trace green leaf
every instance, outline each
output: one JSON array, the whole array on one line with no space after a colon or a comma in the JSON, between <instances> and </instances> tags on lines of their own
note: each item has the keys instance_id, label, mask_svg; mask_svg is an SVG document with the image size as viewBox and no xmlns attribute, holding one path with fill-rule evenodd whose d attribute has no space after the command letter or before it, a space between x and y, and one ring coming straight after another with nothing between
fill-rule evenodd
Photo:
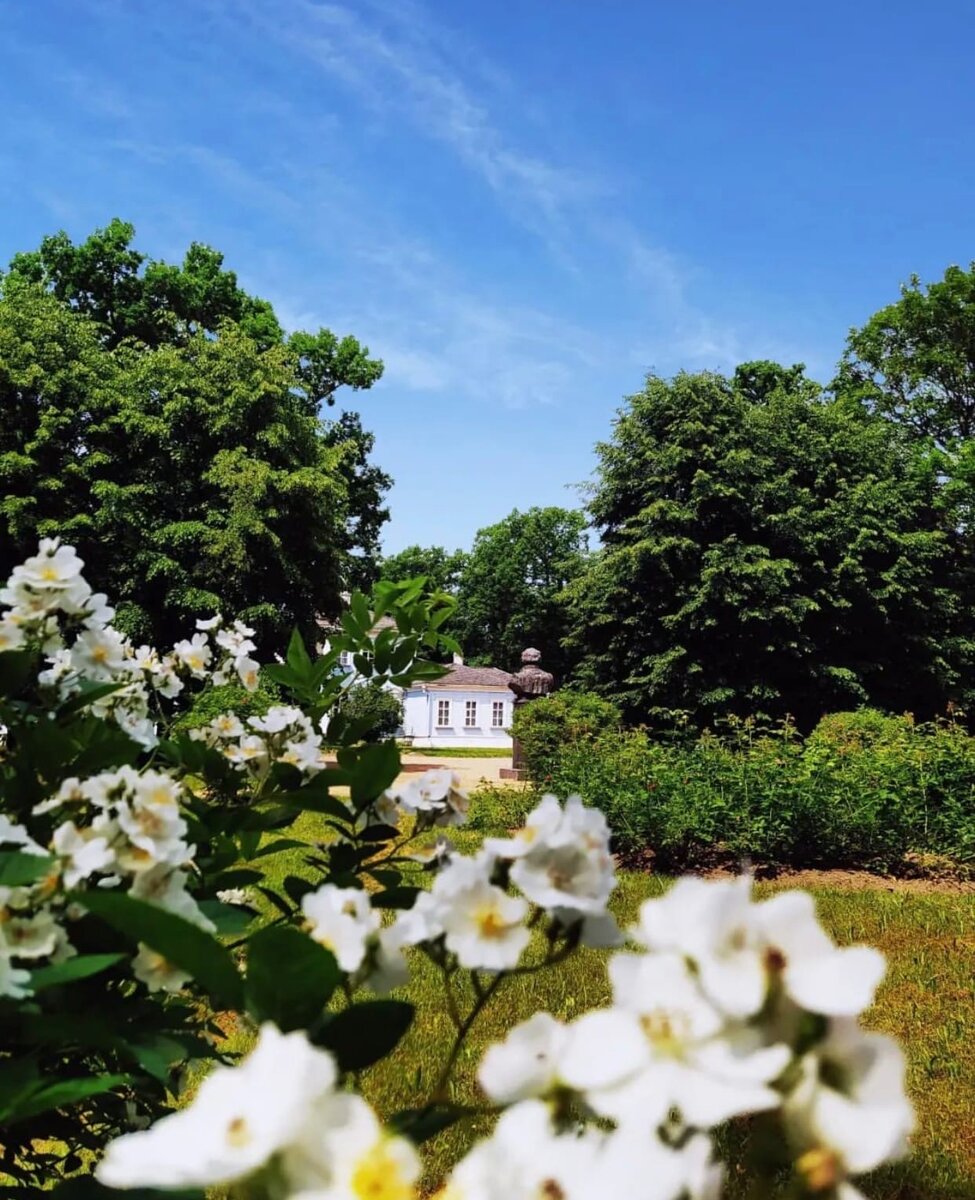
<instances>
[{"instance_id":1,"label":"green leaf","mask_svg":"<svg viewBox=\"0 0 975 1200\"><path fill-rule=\"evenodd\" d=\"M387 842L396 838L400 832L397 827L384 824L369 825L359 833L359 840L368 843L376 843Z\"/></svg>"},{"instance_id":2,"label":"green leaf","mask_svg":"<svg viewBox=\"0 0 975 1200\"><path fill-rule=\"evenodd\" d=\"M217 1008L241 1008L243 1001L243 984L233 959L215 937L183 918L156 906L118 892L106 891L75 892L70 898L134 941L144 943L190 975L209 995Z\"/></svg>"},{"instance_id":3,"label":"green leaf","mask_svg":"<svg viewBox=\"0 0 975 1200\"><path fill-rule=\"evenodd\" d=\"M308 880L296 875L290 875L285 878L283 885L284 890L294 904L299 905L303 897L308 893L313 890L315 885Z\"/></svg>"},{"instance_id":4,"label":"green leaf","mask_svg":"<svg viewBox=\"0 0 975 1200\"><path fill-rule=\"evenodd\" d=\"M373 801L394 782L400 770L400 755L395 743L390 741L363 747L357 750L343 749L338 752L339 765L351 772L352 778L350 790L352 802L357 809Z\"/></svg>"},{"instance_id":5,"label":"green leaf","mask_svg":"<svg viewBox=\"0 0 975 1200\"><path fill-rule=\"evenodd\" d=\"M391 887L381 892L373 893L370 898L371 905L375 908L408 909L413 906L420 889L406 886L400 887Z\"/></svg>"},{"instance_id":6,"label":"green leaf","mask_svg":"<svg viewBox=\"0 0 975 1200\"><path fill-rule=\"evenodd\" d=\"M104 1093L131 1081L130 1075L110 1074L84 1078L61 1080L42 1087L16 1103L13 1111L4 1115L4 1120L12 1123Z\"/></svg>"},{"instance_id":7,"label":"green leaf","mask_svg":"<svg viewBox=\"0 0 975 1200\"><path fill-rule=\"evenodd\" d=\"M305 646L302 636L298 630L294 629L291 635L286 656L287 665L302 682L307 682L309 676L312 669L312 663Z\"/></svg>"},{"instance_id":8,"label":"green leaf","mask_svg":"<svg viewBox=\"0 0 975 1200\"><path fill-rule=\"evenodd\" d=\"M341 972L333 954L306 934L288 927L269 927L255 934L248 943L246 991L248 1008L256 1020L271 1020L283 1031L305 1028L318 1018L341 979Z\"/></svg>"},{"instance_id":9,"label":"green leaf","mask_svg":"<svg viewBox=\"0 0 975 1200\"><path fill-rule=\"evenodd\" d=\"M186 1051L182 1043L171 1037L161 1034L130 1043L130 1051L140 1066L160 1082L166 1082L174 1064L184 1061L186 1057Z\"/></svg>"},{"instance_id":10,"label":"green leaf","mask_svg":"<svg viewBox=\"0 0 975 1200\"><path fill-rule=\"evenodd\" d=\"M0 856L0 885L13 887L29 885L49 873L54 864L54 858L46 854L35 854L23 851L1 851Z\"/></svg>"},{"instance_id":11,"label":"green leaf","mask_svg":"<svg viewBox=\"0 0 975 1200\"><path fill-rule=\"evenodd\" d=\"M30 679L36 664L34 652L26 650L15 650L0 653L0 696L7 697L13 697L21 691Z\"/></svg>"},{"instance_id":12,"label":"green leaf","mask_svg":"<svg viewBox=\"0 0 975 1200\"><path fill-rule=\"evenodd\" d=\"M123 682L102 683L87 680L83 680L80 685L81 690L63 703L58 710L60 716L63 717L79 711L87 706L116 692L128 685Z\"/></svg>"},{"instance_id":13,"label":"green leaf","mask_svg":"<svg viewBox=\"0 0 975 1200\"><path fill-rule=\"evenodd\" d=\"M454 1105L428 1105L421 1108L400 1110L391 1117L389 1124L391 1129L419 1145L453 1125L471 1113L469 1109Z\"/></svg>"},{"instance_id":14,"label":"green leaf","mask_svg":"<svg viewBox=\"0 0 975 1200\"><path fill-rule=\"evenodd\" d=\"M388 1000L375 1000L356 1004L344 1010L331 1019L315 1040L317 1044L332 1051L342 1071L356 1071L366 1068L392 1052L410 1027L414 1014L414 1006L404 1001Z\"/></svg>"},{"instance_id":15,"label":"green leaf","mask_svg":"<svg viewBox=\"0 0 975 1200\"><path fill-rule=\"evenodd\" d=\"M212 921L216 927L217 933L224 935L237 935L245 931L253 922L255 918L255 913L245 908L225 903L214 899L198 901L199 907L206 917Z\"/></svg>"},{"instance_id":16,"label":"green leaf","mask_svg":"<svg viewBox=\"0 0 975 1200\"><path fill-rule=\"evenodd\" d=\"M65 961L34 970L31 974L31 986L34 992L50 987L90 977L103 971L123 960L127 956L121 953L107 953L76 956Z\"/></svg>"}]
</instances>

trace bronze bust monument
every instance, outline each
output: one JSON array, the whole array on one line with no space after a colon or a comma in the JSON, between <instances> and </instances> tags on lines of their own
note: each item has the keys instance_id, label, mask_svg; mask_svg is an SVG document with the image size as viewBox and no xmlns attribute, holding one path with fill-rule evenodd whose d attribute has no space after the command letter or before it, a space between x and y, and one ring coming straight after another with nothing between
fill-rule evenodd
<instances>
[{"instance_id":1,"label":"bronze bust monument","mask_svg":"<svg viewBox=\"0 0 975 1200\"><path fill-rule=\"evenodd\" d=\"M521 655L522 667L509 681L508 686L515 696L514 705L516 709L540 697L546 696L553 690L555 682L553 675L538 666L542 654L535 648L526 648ZM518 739L514 737L512 749L512 768L519 773L523 770L522 750Z\"/></svg>"}]
</instances>

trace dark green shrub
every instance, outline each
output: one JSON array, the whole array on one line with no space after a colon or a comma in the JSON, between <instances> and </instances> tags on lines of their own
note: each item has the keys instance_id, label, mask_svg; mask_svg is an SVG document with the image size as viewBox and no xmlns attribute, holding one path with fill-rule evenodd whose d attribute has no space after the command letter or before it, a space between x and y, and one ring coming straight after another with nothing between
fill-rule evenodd
<instances>
[{"instance_id":1,"label":"dark green shrub","mask_svg":"<svg viewBox=\"0 0 975 1200\"><path fill-rule=\"evenodd\" d=\"M547 787L561 794L576 792L605 812L623 852L652 850L660 867L671 870L748 858L771 864L896 868L913 852L933 853L975 862L975 740L958 725L946 723L915 725L910 719L862 710L828 716L804 742L790 725L759 731L746 725L721 735L707 734L684 746L658 742L644 731L610 731L597 737L566 743L558 754Z\"/></svg>"},{"instance_id":2,"label":"dark green shrub","mask_svg":"<svg viewBox=\"0 0 975 1200\"><path fill-rule=\"evenodd\" d=\"M189 709L173 724L174 731L183 732L209 724L214 718L224 713L232 712L245 722L248 717L263 715L273 705L281 702L281 693L277 685L262 675L257 690L250 693L240 685L228 684L209 688L198 695Z\"/></svg>"},{"instance_id":3,"label":"dark green shrub","mask_svg":"<svg viewBox=\"0 0 975 1200\"><path fill-rule=\"evenodd\" d=\"M373 682L368 682L354 686L346 691L336 705L331 719L341 718L348 728L354 728L357 740L376 741L393 737L403 724L403 707L400 694Z\"/></svg>"},{"instance_id":4,"label":"dark green shrub","mask_svg":"<svg viewBox=\"0 0 975 1200\"><path fill-rule=\"evenodd\" d=\"M558 692L516 708L512 733L520 741L529 778L542 785L556 769L561 751L568 745L590 744L608 731L619 728L620 712L614 704L591 693Z\"/></svg>"}]
</instances>

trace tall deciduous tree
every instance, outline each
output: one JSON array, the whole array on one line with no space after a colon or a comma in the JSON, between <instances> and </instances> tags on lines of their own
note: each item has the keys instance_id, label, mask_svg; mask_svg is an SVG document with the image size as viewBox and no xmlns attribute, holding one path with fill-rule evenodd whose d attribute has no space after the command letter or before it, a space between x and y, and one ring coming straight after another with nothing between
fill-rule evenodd
<instances>
[{"instance_id":1,"label":"tall deciduous tree","mask_svg":"<svg viewBox=\"0 0 975 1200\"><path fill-rule=\"evenodd\" d=\"M468 556L462 551L449 552L441 546L424 547L414 544L394 554L383 557L379 564L379 573L382 578L396 582L422 577L426 578L431 589L452 593L456 591Z\"/></svg>"},{"instance_id":2,"label":"tall deciduous tree","mask_svg":"<svg viewBox=\"0 0 975 1200\"><path fill-rule=\"evenodd\" d=\"M381 502L391 480L369 460L373 439L354 412L323 420L321 413L340 387L368 388L383 369L356 340L323 330L285 337L269 303L243 293L215 250L194 243L180 266L150 261L131 247L132 227L116 221L76 247L64 233L45 239L38 251L16 256L0 285L0 573L28 554L39 535L70 538L121 603L120 622L134 635L164 641L192 616L220 607L260 624L264 637L282 636L295 622L310 632L317 614L335 614L340 590L369 573L386 511Z\"/></svg>"},{"instance_id":3,"label":"tall deciduous tree","mask_svg":"<svg viewBox=\"0 0 975 1200\"><path fill-rule=\"evenodd\" d=\"M456 635L470 661L512 670L518 667L522 650L531 645L542 652L544 666L563 679L570 665L560 644L564 631L558 596L583 568L588 550L585 514L554 506L513 512L497 524L479 530L459 581Z\"/></svg>"},{"instance_id":4,"label":"tall deciduous tree","mask_svg":"<svg viewBox=\"0 0 975 1200\"><path fill-rule=\"evenodd\" d=\"M956 689L969 647L955 635L958 600L950 539L938 506L936 474L928 457L915 455L888 423L848 398L829 400L797 369L762 362L741 367L733 380L713 374L680 374L669 381L652 375L618 414L611 440L598 446L599 464L590 509L604 547L569 590L570 645L580 656L579 680L623 703L631 719L655 719L665 710L685 710L700 724L729 713L795 717L807 725L825 711L865 703L931 714Z\"/></svg>"},{"instance_id":5,"label":"tall deciduous tree","mask_svg":"<svg viewBox=\"0 0 975 1200\"><path fill-rule=\"evenodd\" d=\"M880 310L862 327L851 331L837 384L838 391L854 391L873 408L921 438L928 438L944 448L975 436L975 262L967 271L955 265L947 269L942 280L923 287L916 275L902 289L900 299Z\"/></svg>"}]
</instances>

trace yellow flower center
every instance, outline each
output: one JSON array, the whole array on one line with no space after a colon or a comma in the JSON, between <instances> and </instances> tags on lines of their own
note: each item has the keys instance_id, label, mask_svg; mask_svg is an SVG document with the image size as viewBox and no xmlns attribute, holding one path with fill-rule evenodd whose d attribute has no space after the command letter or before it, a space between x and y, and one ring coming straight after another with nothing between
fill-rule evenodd
<instances>
[{"instance_id":1,"label":"yellow flower center","mask_svg":"<svg viewBox=\"0 0 975 1200\"><path fill-rule=\"evenodd\" d=\"M475 915L475 922L481 936L489 939L502 937L508 931L508 926L501 916L497 908L492 905L478 910Z\"/></svg>"},{"instance_id":2,"label":"yellow flower center","mask_svg":"<svg viewBox=\"0 0 975 1200\"><path fill-rule=\"evenodd\" d=\"M796 1161L796 1168L803 1177L809 1190L813 1192L825 1191L834 1188L840 1181L842 1177L841 1165L837 1155L832 1151L822 1148L816 1148L805 1153Z\"/></svg>"},{"instance_id":3,"label":"yellow flower center","mask_svg":"<svg viewBox=\"0 0 975 1200\"><path fill-rule=\"evenodd\" d=\"M386 1144L380 1142L357 1164L350 1181L352 1195L358 1200L413 1200L415 1193L412 1183L403 1177L401 1166Z\"/></svg>"},{"instance_id":4,"label":"yellow flower center","mask_svg":"<svg viewBox=\"0 0 975 1200\"><path fill-rule=\"evenodd\" d=\"M229 1145L236 1148L240 1148L248 1144L252 1139L252 1135L245 1118L239 1116L234 1118L228 1123L226 1131L226 1140Z\"/></svg>"},{"instance_id":5,"label":"yellow flower center","mask_svg":"<svg viewBox=\"0 0 975 1200\"><path fill-rule=\"evenodd\" d=\"M98 663L105 663L108 658L108 651L106 647L102 645L96 645L92 651L91 658Z\"/></svg>"},{"instance_id":6,"label":"yellow flower center","mask_svg":"<svg viewBox=\"0 0 975 1200\"><path fill-rule=\"evenodd\" d=\"M667 1010L660 1009L641 1015L640 1024L646 1036L657 1052L676 1056L681 1052L689 1032L687 1017L682 1013L675 1013Z\"/></svg>"},{"instance_id":7,"label":"yellow flower center","mask_svg":"<svg viewBox=\"0 0 975 1200\"><path fill-rule=\"evenodd\" d=\"M60 574L58 568L54 565L50 563L44 565L39 572L42 579L47 582L57 582L60 578Z\"/></svg>"}]
</instances>

